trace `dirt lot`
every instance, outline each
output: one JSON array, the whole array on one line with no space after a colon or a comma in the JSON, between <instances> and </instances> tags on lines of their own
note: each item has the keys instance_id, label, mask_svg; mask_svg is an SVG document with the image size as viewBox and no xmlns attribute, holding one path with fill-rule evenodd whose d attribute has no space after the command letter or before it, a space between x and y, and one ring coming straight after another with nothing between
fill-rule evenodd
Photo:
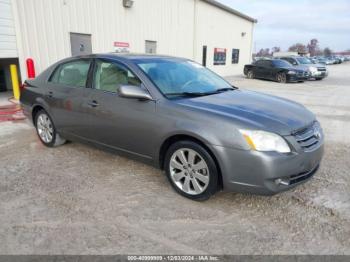
<instances>
[{"instance_id":1,"label":"dirt lot","mask_svg":"<svg viewBox=\"0 0 350 262\"><path fill-rule=\"evenodd\" d=\"M0 124L0 254L165 254L314 254L350 254L350 67L349 63L330 67L330 77L323 81L310 81L304 84L281 84L260 80L249 80L239 77L230 79L236 86L281 96L301 102L318 115L326 133L326 152L322 167L311 181L291 191L271 197L265 197L232 193L220 193L208 201L201 203L190 201L176 194L160 171L146 165L76 143L71 143L55 149L48 149L41 145L31 125L26 122L17 123L5 122Z\"/></svg>"}]
</instances>

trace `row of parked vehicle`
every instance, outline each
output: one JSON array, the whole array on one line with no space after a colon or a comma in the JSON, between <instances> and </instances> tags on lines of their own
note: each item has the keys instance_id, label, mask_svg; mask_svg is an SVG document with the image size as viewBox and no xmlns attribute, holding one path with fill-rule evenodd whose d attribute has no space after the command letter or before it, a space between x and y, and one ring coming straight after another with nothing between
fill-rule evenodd
<instances>
[{"instance_id":1,"label":"row of parked vehicle","mask_svg":"<svg viewBox=\"0 0 350 262\"><path fill-rule=\"evenodd\" d=\"M329 57L323 56L314 56L316 57L311 57L310 60L314 63L322 64L327 65L340 64L347 61L350 61L350 56L327 56Z\"/></svg>"},{"instance_id":2,"label":"row of parked vehicle","mask_svg":"<svg viewBox=\"0 0 350 262\"><path fill-rule=\"evenodd\" d=\"M315 63L309 59L305 57L299 56L288 56L284 57L277 57L273 59L261 59L256 61L249 65L245 65L244 69L244 73L248 78L253 79L255 78L273 80L281 83L294 82L302 82L313 79L316 80L321 80L328 76L328 72L327 67L323 64L319 63Z\"/></svg>"}]
</instances>

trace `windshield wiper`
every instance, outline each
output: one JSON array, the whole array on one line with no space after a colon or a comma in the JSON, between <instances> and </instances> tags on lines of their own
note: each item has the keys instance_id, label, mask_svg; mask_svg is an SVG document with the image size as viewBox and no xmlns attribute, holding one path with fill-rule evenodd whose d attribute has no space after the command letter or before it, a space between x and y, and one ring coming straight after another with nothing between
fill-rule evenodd
<instances>
[{"instance_id":1,"label":"windshield wiper","mask_svg":"<svg viewBox=\"0 0 350 262\"><path fill-rule=\"evenodd\" d=\"M231 88L221 88L214 91L215 93L219 92L232 91L238 89L238 88L232 86Z\"/></svg>"},{"instance_id":2,"label":"windshield wiper","mask_svg":"<svg viewBox=\"0 0 350 262\"><path fill-rule=\"evenodd\" d=\"M189 92L171 93L166 93L163 95L170 96L177 96L194 97L205 96L215 94L222 93L220 92L232 91L237 89L239 89L233 86L231 87L233 88L223 88L208 92Z\"/></svg>"},{"instance_id":3,"label":"windshield wiper","mask_svg":"<svg viewBox=\"0 0 350 262\"><path fill-rule=\"evenodd\" d=\"M170 96L179 96L194 97L202 96L207 95L207 93L199 92L182 92L178 93L166 93L163 95Z\"/></svg>"}]
</instances>

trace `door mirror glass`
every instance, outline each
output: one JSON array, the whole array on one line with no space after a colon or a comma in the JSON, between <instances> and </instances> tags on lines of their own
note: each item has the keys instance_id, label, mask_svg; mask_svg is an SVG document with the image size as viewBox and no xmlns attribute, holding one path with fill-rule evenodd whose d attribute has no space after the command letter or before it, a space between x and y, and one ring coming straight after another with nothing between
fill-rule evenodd
<instances>
[{"instance_id":1,"label":"door mirror glass","mask_svg":"<svg viewBox=\"0 0 350 262\"><path fill-rule=\"evenodd\" d=\"M152 100L152 98L150 94L145 90L138 86L128 85L122 85L118 88L118 92L119 96L127 98L137 99L144 100Z\"/></svg>"}]
</instances>

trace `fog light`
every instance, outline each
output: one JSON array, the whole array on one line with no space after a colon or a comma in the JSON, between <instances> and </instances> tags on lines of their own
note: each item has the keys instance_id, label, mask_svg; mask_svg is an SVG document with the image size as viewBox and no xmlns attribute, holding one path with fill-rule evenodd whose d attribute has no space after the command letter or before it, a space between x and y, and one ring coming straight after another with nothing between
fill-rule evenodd
<instances>
[{"instance_id":1,"label":"fog light","mask_svg":"<svg viewBox=\"0 0 350 262\"><path fill-rule=\"evenodd\" d=\"M276 185L283 185L288 186L289 184L289 182L285 180L278 178L280 179L276 179L275 182Z\"/></svg>"}]
</instances>

